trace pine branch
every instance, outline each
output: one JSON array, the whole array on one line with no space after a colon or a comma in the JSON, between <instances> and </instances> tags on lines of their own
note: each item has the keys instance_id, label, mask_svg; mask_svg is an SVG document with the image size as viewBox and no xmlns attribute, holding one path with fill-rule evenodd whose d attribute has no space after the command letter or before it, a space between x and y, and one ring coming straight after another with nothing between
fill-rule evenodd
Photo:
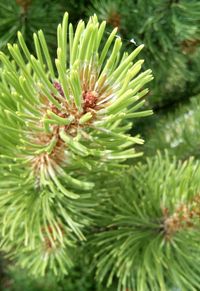
<instances>
[{"instance_id":1,"label":"pine branch","mask_svg":"<svg viewBox=\"0 0 200 291\"><path fill-rule=\"evenodd\" d=\"M93 217L97 201L93 189L100 172L110 173L118 167L124 168L123 164L128 159L137 157L142 154L136 152L133 147L136 144L142 144L143 140L138 136L134 137L127 133L131 126L130 118L147 116L153 112L149 111L137 111L143 104L138 101L147 94L148 90L143 88L152 78L151 69L139 74L143 61L132 62L144 46L139 47L130 54L120 54L122 43L121 38L116 38L116 28L110 35L105 43L101 41L105 30L106 22L99 23L96 16L91 17L86 25L81 19L75 30L68 22L68 14L65 13L62 24L58 25L57 34L57 57L53 63L42 30L34 35L34 41L36 56L31 54L21 33L18 32L18 44L8 44L9 56L1 52L0 57L1 64L0 103L0 129L1 137L0 152L1 156L0 167L2 178L0 182L1 230L2 237L1 248L9 252L11 257L19 259L23 267L27 267L34 274L44 275L48 268L56 275L67 273L72 264L74 250L77 242L86 240L84 228L93 224Z\"/></svg>"},{"instance_id":2,"label":"pine branch","mask_svg":"<svg viewBox=\"0 0 200 291\"><path fill-rule=\"evenodd\" d=\"M199 195L200 183L199 179L200 171L199 163L191 159L183 164L175 159L171 160L167 154L163 155L159 154L155 157L147 160L145 164L140 163L129 171L125 177L123 172L121 179L115 180L116 188L107 195L107 200L103 199L96 217L97 227L103 224L106 230L95 234L91 234L89 247L85 250L90 252L96 272L96 277L99 282L107 282L107 286L111 286L114 279L118 279L118 290L134 290L138 291L149 290L172 290L168 287L173 286L182 290L197 290L200 282L199 271L199 231L200 227L199 220L200 210Z\"/></svg>"}]
</instances>

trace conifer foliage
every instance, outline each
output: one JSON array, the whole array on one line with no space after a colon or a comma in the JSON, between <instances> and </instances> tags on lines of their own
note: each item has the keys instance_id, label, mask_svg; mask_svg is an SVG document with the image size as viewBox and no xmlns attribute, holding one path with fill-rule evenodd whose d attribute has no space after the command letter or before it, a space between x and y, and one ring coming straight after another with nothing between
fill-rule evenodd
<instances>
[{"instance_id":1,"label":"conifer foliage","mask_svg":"<svg viewBox=\"0 0 200 291\"><path fill-rule=\"evenodd\" d=\"M100 230L91 237L91 250L93 250L93 264L97 267L96 276L99 281L106 282L109 288L114 278L118 278L118 290L130 290L143 291L156 290L169 291L172 287L181 288L177 290L197 290L200 283L199 269L200 265L199 256L200 252L199 239L200 197L199 193L200 185L199 177L200 173L199 163L191 159L183 163L169 157L166 152L163 156L159 153L155 157L147 159L145 164L139 163L133 168L129 169L129 174L119 174L117 183L109 197L104 198L96 220ZM101 217L104 217L103 223Z\"/></svg>"},{"instance_id":2,"label":"conifer foliage","mask_svg":"<svg viewBox=\"0 0 200 291\"><path fill-rule=\"evenodd\" d=\"M22 266L26 266L34 273L44 275L48 266L55 274L66 273L72 264L71 254L76 242L86 240L83 227L90 225L96 202L92 194L92 189L95 185L90 178L97 171L111 171L127 159L137 157L141 153L136 153L133 146L144 142L139 136L133 137L126 133L132 124L128 120L135 117L150 115L151 111L137 111L145 102L139 100L147 94L148 90L143 88L145 84L152 80L151 69L139 74L143 61L132 62L144 46L139 47L130 54L125 53L121 56L120 51L122 43L120 38L116 38L116 28L110 35L105 43L100 43L107 23L99 23L96 16L91 17L87 24L80 20L75 30L68 22L67 12L57 30L58 47L56 61L52 63L43 32L39 31L34 37L36 56L30 55L22 34L18 33L19 46L8 44L10 56L0 53L1 67L1 103L0 119L1 143L0 147L1 155L1 174L3 178L0 182L1 203L2 248L12 254L15 247L17 258L23 255ZM108 51L111 46L110 55Z\"/></svg>"},{"instance_id":3,"label":"conifer foliage","mask_svg":"<svg viewBox=\"0 0 200 291\"><path fill-rule=\"evenodd\" d=\"M132 0L89 0L70 1L24 0L0 0L0 236L0 250L4 255L6 266L10 261L12 281L16 276L21 284L25 276L29 282L18 289L39 291L37 286L45 286L43 290L62 290L102 291L198 291L200 284L200 246L199 241L200 219L200 176L199 151L200 137L199 128L200 16L200 2L196 0ZM151 118L152 110L146 109L151 102L156 112ZM6 291L17 291L14 286ZM176 100L180 102L179 106L174 106ZM66 10L70 13L70 24ZM16 265L21 267L16 273ZM153 81L151 68L155 77ZM141 147L144 152L142 159ZM192 96L191 101L185 101Z\"/></svg>"}]
</instances>

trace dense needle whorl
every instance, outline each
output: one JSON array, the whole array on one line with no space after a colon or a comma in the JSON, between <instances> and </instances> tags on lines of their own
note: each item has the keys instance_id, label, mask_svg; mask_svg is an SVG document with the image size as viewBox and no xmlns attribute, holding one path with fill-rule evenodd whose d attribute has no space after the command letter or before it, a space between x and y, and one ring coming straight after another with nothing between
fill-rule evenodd
<instances>
[{"instance_id":1,"label":"dense needle whorl","mask_svg":"<svg viewBox=\"0 0 200 291\"><path fill-rule=\"evenodd\" d=\"M113 169L127 159L136 157L140 154L133 149L134 144L142 144L143 140L138 136L134 137L126 133L131 127L130 118L147 116L152 113L151 110L136 112L145 102L141 98L147 94L148 89L142 89L145 84L152 80L151 69L139 74L143 61L132 62L144 46L137 47L130 55L120 52L122 44L121 39L116 35L117 29L113 30L106 42L102 44L102 39L106 26L105 22L99 23L96 16L91 17L86 25L81 19L74 31L72 24L68 24L68 14L65 13L62 24L58 25L57 34L58 41L57 56L54 63L50 56L43 32L39 32L33 35L36 57L30 53L20 31L18 35L19 46L7 44L10 56L0 53L1 70L0 79L0 131L1 135L0 150L1 159L0 164L1 172L4 178L0 183L0 207L6 210L1 212L2 230L2 247L7 250L13 249L13 244L18 247L24 245L23 254L29 252L34 255L34 250L39 254L43 254L46 258L42 265L40 270L26 259L24 265L30 265L34 273L40 272L44 274L50 260L50 268L57 274L57 268L61 268L64 272L67 263L63 263L61 257L62 251L72 245L78 240L86 240L82 229L91 223L95 204L91 191L95 184L90 181L90 175L94 176L94 172ZM51 246L56 252L48 252Z\"/></svg>"}]
</instances>

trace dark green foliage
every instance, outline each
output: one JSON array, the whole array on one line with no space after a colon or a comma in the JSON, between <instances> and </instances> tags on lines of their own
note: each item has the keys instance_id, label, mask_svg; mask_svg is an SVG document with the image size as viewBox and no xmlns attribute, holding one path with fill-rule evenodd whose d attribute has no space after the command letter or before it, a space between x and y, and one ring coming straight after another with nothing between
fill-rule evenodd
<instances>
[{"instance_id":1,"label":"dark green foliage","mask_svg":"<svg viewBox=\"0 0 200 291\"><path fill-rule=\"evenodd\" d=\"M78 262L76 262L75 266L68 276L65 277L61 280L52 275L48 274L43 278L34 277L27 275L26 271L22 269L11 266L6 270L4 272L4 277L1 276L1 281L2 285L0 290L7 291L50 291L48 290L57 291L105 291L116 291L116 283L111 288L107 288L99 284L94 278L95 275L92 269L89 261L87 256L80 256Z\"/></svg>"},{"instance_id":2,"label":"dark green foliage","mask_svg":"<svg viewBox=\"0 0 200 291\"><path fill-rule=\"evenodd\" d=\"M58 1L53 0L49 6L49 1L45 0L7 0L9 1L0 0L0 49L5 49L8 42L13 43L17 41L17 32L21 31L27 41L28 46L33 52L34 45L32 39L32 35L40 29L44 31L47 38L47 41L53 52L56 47L56 29L57 25L61 20L63 15L63 11L61 6Z\"/></svg>"},{"instance_id":3,"label":"dark green foliage","mask_svg":"<svg viewBox=\"0 0 200 291\"><path fill-rule=\"evenodd\" d=\"M145 153L150 156L155 154L158 149L163 151L164 149L168 149L168 151L171 155L175 155L181 159L186 159L190 157L190 156L194 156L199 159L200 155L200 98L200 94L191 98L190 102L183 106L179 106L174 112L170 113L166 116L161 117L154 123L154 127L148 134L149 138L144 147Z\"/></svg>"},{"instance_id":4,"label":"dark green foliage","mask_svg":"<svg viewBox=\"0 0 200 291\"><path fill-rule=\"evenodd\" d=\"M24 270L12 268L10 269L8 275L9 281L4 282L9 286L3 290L8 291L19 291L23 290L28 291L50 291L48 290L57 291L73 291L77 290L84 291L97 291L97 288L95 285L92 274L85 269L86 265L85 264L78 268L75 268L71 274L67 277L61 281L56 280L54 276L48 275L44 278L35 278L28 276ZM103 290L98 290L99 291Z\"/></svg>"},{"instance_id":5,"label":"dark green foliage","mask_svg":"<svg viewBox=\"0 0 200 291\"><path fill-rule=\"evenodd\" d=\"M138 39L142 38L147 48L145 56L148 65L151 63L153 70L157 76L155 83L153 84L152 97L150 102L163 103L161 102L169 103L173 99L179 99L185 97L191 96L194 92L192 87L197 83L197 78L200 67L199 68L200 56L199 44L200 38L200 2L183 0L177 1L138 1L135 14L138 34ZM195 68L195 72L191 68ZM142 28L141 23L143 23Z\"/></svg>"},{"instance_id":6,"label":"dark green foliage","mask_svg":"<svg viewBox=\"0 0 200 291\"><path fill-rule=\"evenodd\" d=\"M88 7L87 11L88 15L92 15L92 14L96 13L101 20L106 20L108 24L108 29L107 33L111 32L113 28L114 27L118 27L118 34L122 37L126 35L128 19L129 21L131 17L130 11L128 11L128 9L130 5L130 1L126 0L125 1L119 0L114 1L110 0L103 0L99 1L97 0L93 0L95 1L91 1L91 5Z\"/></svg>"}]
</instances>

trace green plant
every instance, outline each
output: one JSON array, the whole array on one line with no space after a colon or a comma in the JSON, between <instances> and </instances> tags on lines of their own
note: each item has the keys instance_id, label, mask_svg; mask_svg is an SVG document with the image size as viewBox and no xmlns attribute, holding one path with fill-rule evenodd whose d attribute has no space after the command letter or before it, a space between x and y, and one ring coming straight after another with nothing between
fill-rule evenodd
<instances>
[{"instance_id":1,"label":"green plant","mask_svg":"<svg viewBox=\"0 0 200 291\"><path fill-rule=\"evenodd\" d=\"M109 287L117 277L119 291L129 290L144 291L160 290L165 291L174 290L175 287L182 291L193 290L198 290L200 282L200 260L199 233L200 225L199 221L200 215L200 182L199 178L200 172L199 161L189 160L184 162L179 162L175 159L170 159L167 153L163 155L159 154L152 158L148 158L144 164L140 163L127 171L118 174L118 180L114 176L112 190L103 196L101 205L97 211L95 233L90 236L90 249L93 264L96 268L96 277L99 282L105 282Z\"/></svg>"},{"instance_id":2,"label":"green plant","mask_svg":"<svg viewBox=\"0 0 200 291\"><path fill-rule=\"evenodd\" d=\"M102 173L106 173L107 177L118 168L123 168L127 159L138 157L141 153L136 152L133 147L136 143L142 145L143 141L138 135L134 137L127 133L133 124L127 120L137 117L148 116L152 110L136 112L145 102L139 100L147 94L148 89L142 89L145 84L152 80L151 69L139 74L143 60L139 60L134 65L133 61L144 46L139 47L130 54L126 53L120 54L122 43L120 38L116 37L117 29L113 30L104 45L101 41L106 26L105 22L99 23L96 16L91 17L88 23L79 22L75 31L72 24L68 24L68 16L66 12L62 24L58 25L57 33L58 45L56 63L52 62L46 41L42 30L33 35L36 57L30 53L21 33L18 33L18 44L8 44L9 56L1 52L0 57L1 64L0 83L0 131L1 135L0 150L0 171L3 178L0 182L0 196L1 248L24 267L28 268L31 273L43 275L50 269L55 275L67 274L78 251L75 246L86 240L85 228L93 225L93 219L98 203L98 188L94 188Z\"/></svg>"}]
</instances>

